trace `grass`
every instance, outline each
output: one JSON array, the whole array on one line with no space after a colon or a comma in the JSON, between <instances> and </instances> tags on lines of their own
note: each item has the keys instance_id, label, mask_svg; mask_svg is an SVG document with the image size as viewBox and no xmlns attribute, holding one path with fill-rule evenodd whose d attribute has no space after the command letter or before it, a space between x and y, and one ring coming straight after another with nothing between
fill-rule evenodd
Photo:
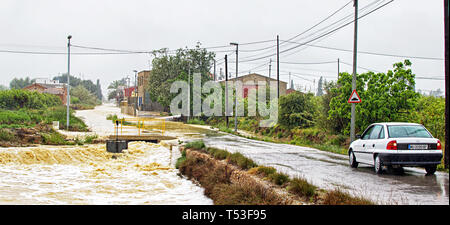
<instances>
[{"instance_id":1,"label":"grass","mask_svg":"<svg viewBox=\"0 0 450 225\"><path fill-rule=\"evenodd\" d=\"M176 168L190 179L196 179L205 189L205 195L213 199L215 204L221 205L223 204L227 205L246 204L252 205L267 204L284 204L272 194L257 187L239 184L233 184L230 180L230 171L210 161L206 161L201 158L187 157L184 149L182 155L177 161ZM355 197L345 192L338 190L329 191L320 190L325 193L319 200L317 193L319 188L307 182L307 180L299 177L290 179L288 175L283 173L277 172L275 168L266 166L260 166L240 153L230 153L224 150L208 147L201 141L186 143L185 148L193 149L211 155L214 159L221 160L226 159L228 163L234 164L250 174L260 175L280 187L285 187L287 191L300 197L309 198L311 202L315 203L331 205L369 205L376 204L362 197Z\"/></svg>"},{"instance_id":2,"label":"grass","mask_svg":"<svg viewBox=\"0 0 450 225\"><path fill-rule=\"evenodd\" d=\"M235 165L236 165L245 170L246 170L259 166L252 160L247 158L240 153L239 152L235 152L235 153L230 154L227 158L228 161Z\"/></svg>"},{"instance_id":3,"label":"grass","mask_svg":"<svg viewBox=\"0 0 450 225\"><path fill-rule=\"evenodd\" d=\"M92 134L94 135L86 135L85 138L84 142L88 144L92 144L98 137L98 135L96 134Z\"/></svg>"},{"instance_id":4,"label":"grass","mask_svg":"<svg viewBox=\"0 0 450 225\"><path fill-rule=\"evenodd\" d=\"M273 182L275 184L280 186L285 184L290 181L289 176L283 173L276 172L269 175L268 176L269 180Z\"/></svg>"},{"instance_id":5,"label":"grass","mask_svg":"<svg viewBox=\"0 0 450 225\"><path fill-rule=\"evenodd\" d=\"M10 141L14 139L15 137L14 133L13 135L9 130L4 129L0 129L0 140L3 141Z\"/></svg>"},{"instance_id":6,"label":"grass","mask_svg":"<svg viewBox=\"0 0 450 225\"><path fill-rule=\"evenodd\" d=\"M204 149L206 147L203 141L201 140L199 141L195 141L187 143L185 146L187 148L193 149L200 150Z\"/></svg>"},{"instance_id":7,"label":"grass","mask_svg":"<svg viewBox=\"0 0 450 225\"><path fill-rule=\"evenodd\" d=\"M69 144L64 138L61 134L55 131L49 133L45 133L41 134L43 140L43 144L52 145L65 145Z\"/></svg>"},{"instance_id":8,"label":"grass","mask_svg":"<svg viewBox=\"0 0 450 225\"><path fill-rule=\"evenodd\" d=\"M190 119L186 122L189 124L190 124L205 125L205 121L197 119L198 118L192 118L194 119Z\"/></svg>"},{"instance_id":9,"label":"grass","mask_svg":"<svg viewBox=\"0 0 450 225\"><path fill-rule=\"evenodd\" d=\"M317 187L309 183L304 179L302 178L295 178L290 181L288 186L287 189L290 192L299 195L299 196L312 197L315 195L317 188Z\"/></svg>"},{"instance_id":10,"label":"grass","mask_svg":"<svg viewBox=\"0 0 450 225\"><path fill-rule=\"evenodd\" d=\"M323 204L328 205L374 205L375 203L369 200L365 199L361 197L354 197L349 194L338 189L337 189L330 191L326 192L323 200Z\"/></svg>"}]
</instances>

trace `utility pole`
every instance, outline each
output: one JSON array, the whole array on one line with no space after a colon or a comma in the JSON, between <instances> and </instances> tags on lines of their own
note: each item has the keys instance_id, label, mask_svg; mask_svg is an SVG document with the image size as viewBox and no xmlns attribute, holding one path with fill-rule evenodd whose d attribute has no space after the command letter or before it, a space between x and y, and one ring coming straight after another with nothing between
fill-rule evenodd
<instances>
[{"instance_id":1,"label":"utility pole","mask_svg":"<svg viewBox=\"0 0 450 225\"><path fill-rule=\"evenodd\" d=\"M229 127L228 108L228 66L227 55L225 55L225 87L225 109L226 125L228 129Z\"/></svg>"},{"instance_id":2,"label":"utility pole","mask_svg":"<svg viewBox=\"0 0 450 225\"><path fill-rule=\"evenodd\" d=\"M134 116L137 116L138 115L137 111L138 105L138 101L139 97L138 92L137 77L137 70L133 70L133 71L135 74L135 96L136 94L135 99L135 105Z\"/></svg>"},{"instance_id":3,"label":"utility pole","mask_svg":"<svg viewBox=\"0 0 450 225\"><path fill-rule=\"evenodd\" d=\"M67 81L67 107L66 124L67 132L69 129L70 113L70 45L71 47L70 41L72 37L70 34L67 38L68 38L68 46L67 44L68 50L68 64Z\"/></svg>"},{"instance_id":4,"label":"utility pole","mask_svg":"<svg viewBox=\"0 0 450 225\"><path fill-rule=\"evenodd\" d=\"M445 143L446 143L444 151L444 160L445 168L448 169L449 167L449 154L448 156L449 149L448 145L449 141L449 107L450 102L449 99L450 95L450 91L449 86L450 86L449 63L449 53L448 48L450 47L449 44L449 22L448 24L449 16L449 2L450 0L444 0L444 9L445 43L445 96Z\"/></svg>"},{"instance_id":5,"label":"utility pole","mask_svg":"<svg viewBox=\"0 0 450 225\"><path fill-rule=\"evenodd\" d=\"M189 109L188 114L188 121L189 121L191 113L191 102L190 100L191 96L190 91L191 93L190 80L190 70L191 62L189 58L188 63L188 111Z\"/></svg>"},{"instance_id":6,"label":"utility pole","mask_svg":"<svg viewBox=\"0 0 450 225\"><path fill-rule=\"evenodd\" d=\"M216 61L214 57L213 61L214 59L214 71L213 80L216 81Z\"/></svg>"},{"instance_id":7,"label":"utility pole","mask_svg":"<svg viewBox=\"0 0 450 225\"><path fill-rule=\"evenodd\" d=\"M280 91L279 80L279 35L277 35L277 99L279 100Z\"/></svg>"},{"instance_id":8,"label":"utility pole","mask_svg":"<svg viewBox=\"0 0 450 225\"><path fill-rule=\"evenodd\" d=\"M235 88L235 122L235 132L237 132L237 119L238 105L238 100L237 102L238 97L237 95L238 93L236 84L238 76L238 43L230 43L230 45L235 45L236 47L236 66L235 64L236 73Z\"/></svg>"},{"instance_id":9,"label":"utility pole","mask_svg":"<svg viewBox=\"0 0 450 225\"><path fill-rule=\"evenodd\" d=\"M271 78L271 64L272 60L270 58L269 65L269 78Z\"/></svg>"},{"instance_id":10,"label":"utility pole","mask_svg":"<svg viewBox=\"0 0 450 225\"><path fill-rule=\"evenodd\" d=\"M337 73L338 76L337 77L339 81L340 73L340 60L338 57L337 62L337 69L338 75Z\"/></svg>"},{"instance_id":11,"label":"utility pole","mask_svg":"<svg viewBox=\"0 0 450 225\"><path fill-rule=\"evenodd\" d=\"M354 0L355 15L354 24L354 39L353 60L353 66L352 87L352 91L356 90L356 82L357 62L357 33L358 13L358 0ZM350 130L351 128L350 134L350 138L352 143L355 139L355 125L356 117L355 113L356 103L351 103L351 123Z\"/></svg>"}]
</instances>

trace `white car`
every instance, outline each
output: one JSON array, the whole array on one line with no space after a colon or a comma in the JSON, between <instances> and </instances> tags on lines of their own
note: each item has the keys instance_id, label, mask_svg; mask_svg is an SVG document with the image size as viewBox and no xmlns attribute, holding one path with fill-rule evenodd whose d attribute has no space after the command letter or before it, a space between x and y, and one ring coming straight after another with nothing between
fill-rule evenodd
<instances>
[{"instance_id":1,"label":"white car","mask_svg":"<svg viewBox=\"0 0 450 225\"><path fill-rule=\"evenodd\" d=\"M434 174L438 165L441 163L442 155L442 148L440 140L434 138L428 130L422 124L408 123L374 123L367 128L362 135L357 135L357 140L353 141L350 146L348 151L350 167L356 168L359 163L373 165L377 174L382 174L384 166L397 171L403 171L403 166L415 166L424 167L428 174Z\"/></svg>"}]
</instances>

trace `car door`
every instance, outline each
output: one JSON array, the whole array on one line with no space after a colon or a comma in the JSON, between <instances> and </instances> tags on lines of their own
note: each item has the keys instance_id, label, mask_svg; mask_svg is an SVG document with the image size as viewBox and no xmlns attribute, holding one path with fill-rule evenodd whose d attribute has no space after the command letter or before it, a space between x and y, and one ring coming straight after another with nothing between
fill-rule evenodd
<instances>
[{"instance_id":1,"label":"car door","mask_svg":"<svg viewBox=\"0 0 450 225\"><path fill-rule=\"evenodd\" d=\"M370 133L369 138L366 142L364 147L365 149L364 150L365 154L362 155L362 160L367 163L369 164L373 164L373 155L376 150L376 148L378 148L380 144L379 141L381 131L382 133L383 127L382 125L374 125L373 128Z\"/></svg>"},{"instance_id":2,"label":"car door","mask_svg":"<svg viewBox=\"0 0 450 225\"><path fill-rule=\"evenodd\" d=\"M369 140L371 131L373 130L374 126L372 125L373 126L369 126L362 135L361 138L355 145L354 153L357 161L363 163L367 163L367 161L365 159L366 152L365 148Z\"/></svg>"}]
</instances>

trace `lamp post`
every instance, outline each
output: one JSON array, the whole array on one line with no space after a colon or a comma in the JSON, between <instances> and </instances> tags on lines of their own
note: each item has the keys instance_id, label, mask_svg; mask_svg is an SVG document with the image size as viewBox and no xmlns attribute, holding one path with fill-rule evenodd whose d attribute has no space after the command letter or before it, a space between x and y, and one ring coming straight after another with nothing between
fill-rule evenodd
<instances>
[{"instance_id":1,"label":"lamp post","mask_svg":"<svg viewBox=\"0 0 450 225\"><path fill-rule=\"evenodd\" d=\"M137 77L137 72L138 72L137 70L133 70L133 71L135 74L135 96L136 94L135 99L135 108L134 113L136 117L137 115L138 99L139 99L138 92Z\"/></svg>"},{"instance_id":2,"label":"lamp post","mask_svg":"<svg viewBox=\"0 0 450 225\"><path fill-rule=\"evenodd\" d=\"M66 122L66 126L67 130L69 130L69 126L70 116L69 112L70 100L70 44L71 46L70 41L72 37L70 34L67 38L68 40L68 45L67 43L68 51L68 64L67 81L67 105Z\"/></svg>"},{"instance_id":3,"label":"lamp post","mask_svg":"<svg viewBox=\"0 0 450 225\"><path fill-rule=\"evenodd\" d=\"M232 45L236 46L236 73L235 90L235 122L234 120L235 124L235 132L237 132L237 109L238 111L237 103L238 105L237 96L237 91L236 84L238 76L238 43L230 43L230 45Z\"/></svg>"}]
</instances>

